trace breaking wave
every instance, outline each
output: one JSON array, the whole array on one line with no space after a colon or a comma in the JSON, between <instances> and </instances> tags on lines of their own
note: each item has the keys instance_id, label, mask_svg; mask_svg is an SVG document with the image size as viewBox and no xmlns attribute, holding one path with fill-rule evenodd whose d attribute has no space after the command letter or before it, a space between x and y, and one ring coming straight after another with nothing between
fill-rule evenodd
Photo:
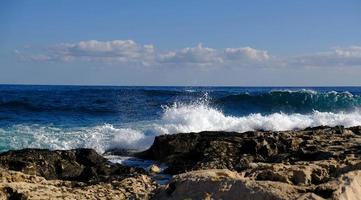
<instances>
[{"instance_id":1,"label":"breaking wave","mask_svg":"<svg viewBox=\"0 0 361 200\"><path fill-rule=\"evenodd\" d=\"M361 111L355 107L352 111L328 112L323 112L315 110L306 114L277 112L269 114L256 113L243 116L233 116L224 114L221 110L211 106L207 97L191 103L184 104L175 102L172 106L163 106L163 112L160 119L151 121L144 121L117 126L111 124L107 124L89 127L75 127L70 128L62 127L58 127L53 125L19 124L0 129L0 135L3 139L0 145L0 149L18 149L28 147L58 149L68 149L82 147L94 148L101 153L110 148L121 148L144 149L149 147L152 143L155 136L165 134L183 133L205 131L233 131L242 132L256 130L272 130L276 131L298 129L323 125L331 126L342 125L346 127L360 125L361 121ZM340 98L348 98L346 94L342 94ZM278 92L272 96L280 95ZM283 90L281 95L285 95ZM288 95L293 95L290 91Z\"/></svg>"},{"instance_id":2,"label":"breaking wave","mask_svg":"<svg viewBox=\"0 0 361 200\"><path fill-rule=\"evenodd\" d=\"M312 90L303 89L294 91L290 90L276 90L265 93L252 94L244 93L229 95L215 100L216 105L220 105L224 109L232 111L236 111L246 113L253 113L257 112L266 113L282 112L289 113L308 113L314 110L325 112L351 111L353 108L361 106L361 98L359 95L355 95L347 91L343 92L329 91L331 92L319 92Z\"/></svg>"}]
</instances>

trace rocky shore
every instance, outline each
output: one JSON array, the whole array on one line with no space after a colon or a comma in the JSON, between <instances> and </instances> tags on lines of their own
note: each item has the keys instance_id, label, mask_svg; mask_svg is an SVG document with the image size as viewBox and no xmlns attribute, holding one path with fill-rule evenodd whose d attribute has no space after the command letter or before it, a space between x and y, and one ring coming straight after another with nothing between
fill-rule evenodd
<instances>
[{"instance_id":1,"label":"rocky shore","mask_svg":"<svg viewBox=\"0 0 361 200\"><path fill-rule=\"evenodd\" d=\"M123 150L111 150L112 154L129 155L166 164L168 167L160 173L169 174L173 176L167 184L161 185L154 180L154 173L159 173L159 169L155 165L146 170L139 168L112 163L91 149L59 150L55 151L35 149L26 149L14 151L10 151L0 154L0 199L260 199L264 200L279 199L313 199L318 200L327 199L354 200L361 199L361 126L348 128L339 127L318 127L289 131L255 131L242 133L230 132L214 132L184 133L158 136L151 147L147 151L139 152Z\"/></svg>"}]
</instances>

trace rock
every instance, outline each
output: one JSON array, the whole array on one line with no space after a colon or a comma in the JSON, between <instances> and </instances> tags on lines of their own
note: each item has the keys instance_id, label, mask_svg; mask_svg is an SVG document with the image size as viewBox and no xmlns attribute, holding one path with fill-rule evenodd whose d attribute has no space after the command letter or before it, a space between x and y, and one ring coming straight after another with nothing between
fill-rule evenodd
<instances>
[{"instance_id":1,"label":"rock","mask_svg":"<svg viewBox=\"0 0 361 200\"><path fill-rule=\"evenodd\" d=\"M298 193L297 188L289 184L284 183L264 181L260 182L250 180L241 176L236 172L225 170L214 169L212 170L202 170L189 172L182 174L176 175L169 184L155 195L154 199L164 200L165 199L222 199L237 200L242 199L246 200L250 199L255 200L277 200L296 199L302 194Z\"/></svg>"},{"instance_id":2,"label":"rock","mask_svg":"<svg viewBox=\"0 0 361 200\"><path fill-rule=\"evenodd\" d=\"M152 173L160 173L161 171L161 170L157 165L153 164L149 167L149 172Z\"/></svg>"},{"instance_id":3,"label":"rock","mask_svg":"<svg viewBox=\"0 0 361 200\"><path fill-rule=\"evenodd\" d=\"M255 179L258 180L264 180L275 181L279 182L290 183L289 178L283 174L276 171L274 171L270 169L266 170L263 170L261 171L257 174Z\"/></svg>"},{"instance_id":4,"label":"rock","mask_svg":"<svg viewBox=\"0 0 361 200\"><path fill-rule=\"evenodd\" d=\"M79 182L58 180L46 180L45 178L33 175L29 175L19 172L8 170L0 169L0 199L53 199L122 199L137 199L141 200L146 199L151 199L154 191L157 187L157 184L152 181L151 178L146 175L138 175L108 182L100 182L96 184L80 184Z\"/></svg>"},{"instance_id":5,"label":"rock","mask_svg":"<svg viewBox=\"0 0 361 200\"><path fill-rule=\"evenodd\" d=\"M356 200L361 198L361 127L345 128L341 126L333 127L320 126L302 130L286 131L257 131L241 133L231 132L206 132L157 136L151 147L147 151L139 152L123 150L115 150L109 151L124 155L133 155L145 159L150 159L167 164L169 167L160 174L161 170L156 164L149 167L149 175L145 170L111 163L91 149L79 149L63 151L54 151L34 149L27 149L7 152L0 154L0 199L60 199L64 198L73 199L251 199L296 199L300 200L311 199L317 200L328 199ZM152 179L161 179L163 186L157 185ZM173 176L169 183L170 174Z\"/></svg>"},{"instance_id":6,"label":"rock","mask_svg":"<svg viewBox=\"0 0 361 200\"><path fill-rule=\"evenodd\" d=\"M22 193L20 193L12 188L10 187L3 187L2 189L1 187L0 195L0 199L18 200L27 200L28 198L27 196Z\"/></svg>"},{"instance_id":7,"label":"rock","mask_svg":"<svg viewBox=\"0 0 361 200\"><path fill-rule=\"evenodd\" d=\"M294 170L293 173L293 183L295 183L295 185L307 185L311 184L311 177L312 171L308 170Z\"/></svg>"},{"instance_id":8,"label":"rock","mask_svg":"<svg viewBox=\"0 0 361 200\"><path fill-rule=\"evenodd\" d=\"M305 194L304 194L297 198L297 200L325 200L325 199L313 193L307 193Z\"/></svg>"},{"instance_id":9,"label":"rock","mask_svg":"<svg viewBox=\"0 0 361 200\"><path fill-rule=\"evenodd\" d=\"M339 178L339 181L338 188L333 194L333 199L344 200L361 200L361 171L357 170L359 171L348 172L350 173L345 174Z\"/></svg>"},{"instance_id":10,"label":"rock","mask_svg":"<svg viewBox=\"0 0 361 200\"><path fill-rule=\"evenodd\" d=\"M111 163L91 149L60 150L54 151L39 149L24 149L22 150L10 151L0 154L0 167L6 169L18 171L28 174L41 176L47 179L75 180L78 181L97 181L109 179L119 176L126 176L138 174L146 174L146 172L142 169L131 167L123 166L119 164L115 164Z\"/></svg>"},{"instance_id":11,"label":"rock","mask_svg":"<svg viewBox=\"0 0 361 200\"><path fill-rule=\"evenodd\" d=\"M133 156L137 153L139 153L139 150L134 149L130 149L116 148L111 148L113 149L109 149L105 151L104 155L108 155L125 156Z\"/></svg>"},{"instance_id":12,"label":"rock","mask_svg":"<svg viewBox=\"0 0 361 200\"><path fill-rule=\"evenodd\" d=\"M231 132L207 132L167 135L158 136L148 150L135 154L139 157L164 162L169 166L165 171L175 175L170 183L155 196L160 199L202 198L219 199L240 199L240 194L245 199L269 198L280 199L356 199L360 197L361 180L358 172L361 168L361 127L345 128L341 126L333 127L321 126L302 130L286 131L257 131L241 133ZM217 174L214 170L224 171L226 179L219 178L224 176ZM225 170L230 170L241 177L230 177L230 172Z\"/></svg>"},{"instance_id":13,"label":"rock","mask_svg":"<svg viewBox=\"0 0 361 200\"><path fill-rule=\"evenodd\" d=\"M192 170L211 169L225 169L241 171L246 171L252 168L252 163L294 163L298 162L315 163L322 161L336 161L339 165L343 165L349 162L361 161L361 152L359 148L361 145L361 140L360 127L343 128L342 126L332 127L321 126L302 130L292 131L257 131L241 133L220 131L214 132L207 131L198 133L193 133L166 135L157 136L153 144L148 150L134 154L138 157L155 160L161 162L167 163L169 168L164 171L171 174L177 174ZM318 177L314 175L310 178L309 174L301 174L304 172L296 172L295 181L304 184L323 181L322 177ZM346 167L343 172L339 171L329 173L335 176L347 172ZM322 167L321 171L328 173L328 170L341 170L339 169L325 169L328 167ZM303 182L300 179L302 175L306 178Z\"/></svg>"},{"instance_id":14,"label":"rock","mask_svg":"<svg viewBox=\"0 0 361 200\"><path fill-rule=\"evenodd\" d=\"M241 199L247 200L266 199L273 199L322 200L328 199L339 200L361 200L361 170L347 173L338 178L326 183L315 186L309 186L305 185L297 186L291 183L275 181L256 180L250 177L246 177L237 172L224 169L210 169L208 170L199 170L175 175L170 183L166 187L161 187L155 195L153 199Z\"/></svg>"}]
</instances>

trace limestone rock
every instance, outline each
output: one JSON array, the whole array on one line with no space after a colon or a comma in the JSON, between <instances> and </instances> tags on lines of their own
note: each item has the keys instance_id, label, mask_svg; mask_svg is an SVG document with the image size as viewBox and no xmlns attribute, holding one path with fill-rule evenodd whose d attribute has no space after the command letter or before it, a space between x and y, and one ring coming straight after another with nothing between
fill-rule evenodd
<instances>
[{"instance_id":1,"label":"limestone rock","mask_svg":"<svg viewBox=\"0 0 361 200\"><path fill-rule=\"evenodd\" d=\"M141 158L156 160L157 161L166 163L170 166L165 171L171 174L177 174L192 170L209 169L225 169L243 171L252 168L252 163L294 163L298 162L311 163L316 163L320 161L337 161L337 165L343 165L348 166L350 162L361 161L361 151L358 150L361 145L361 135L358 127L345 128L341 126L333 127L320 126L302 130L288 131L256 131L241 133L216 131L218 132L211 132L207 131L198 133L192 133L168 135L163 135L156 137L154 143L148 150L134 154ZM320 182L323 177L317 177L310 174L301 174L306 171L301 172L295 172L295 181L304 184L309 184L313 179ZM332 173L343 173L356 168L361 168L361 164L351 169L345 168L343 172L336 172L332 171ZM301 176L304 176L305 180L301 180ZM337 170L329 168L325 170Z\"/></svg>"},{"instance_id":2,"label":"limestone rock","mask_svg":"<svg viewBox=\"0 0 361 200\"><path fill-rule=\"evenodd\" d=\"M38 175L50 179L72 180L81 181L96 181L108 179L117 176L128 176L131 174L146 174L145 170L131 167L123 166L119 164L114 164L109 162L103 157L91 149L58 150L54 151L43 149L25 149L21 150L10 151L0 154L0 167L6 169L24 172L25 174Z\"/></svg>"},{"instance_id":3,"label":"limestone rock","mask_svg":"<svg viewBox=\"0 0 361 200\"><path fill-rule=\"evenodd\" d=\"M108 182L109 183L100 182L96 184L84 184L72 181L54 180L46 180L45 178L33 175L29 175L19 172L0 169L0 200L13 199L34 199L38 200L53 199L106 199L137 199L141 200L146 199L151 199L153 192L158 186L146 175L138 175Z\"/></svg>"},{"instance_id":4,"label":"limestone rock","mask_svg":"<svg viewBox=\"0 0 361 200\"><path fill-rule=\"evenodd\" d=\"M228 170L212 169L214 170L202 170L189 172L182 174L176 175L168 186L160 192L155 195L154 199L161 199L159 200L168 199L222 199L237 200L241 199L246 200L250 199L255 200L276 200L297 199L300 195L297 190L297 187L284 183L265 181L260 182L251 180L240 176L237 172L233 172Z\"/></svg>"},{"instance_id":5,"label":"limestone rock","mask_svg":"<svg viewBox=\"0 0 361 200\"><path fill-rule=\"evenodd\" d=\"M357 170L359 171L356 171L350 172L340 177L339 180L338 188L333 194L333 199L342 200L361 200L361 171Z\"/></svg>"}]
</instances>

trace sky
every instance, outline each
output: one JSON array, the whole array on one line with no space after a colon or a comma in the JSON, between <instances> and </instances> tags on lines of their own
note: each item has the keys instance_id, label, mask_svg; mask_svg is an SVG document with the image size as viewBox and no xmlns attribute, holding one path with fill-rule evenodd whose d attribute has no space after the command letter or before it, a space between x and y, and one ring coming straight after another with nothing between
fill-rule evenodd
<instances>
[{"instance_id":1,"label":"sky","mask_svg":"<svg viewBox=\"0 0 361 200\"><path fill-rule=\"evenodd\" d=\"M247 1L235 0L192 0L172 1L166 0L148 1L133 0L129 1L115 0L61 0L57 1L41 0L1 0L0 5L0 84L40 84L63 85L143 85L226 86L361 86L361 0L304 0L300 1L280 0L252 0Z\"/></svg>"}]
</instances>

